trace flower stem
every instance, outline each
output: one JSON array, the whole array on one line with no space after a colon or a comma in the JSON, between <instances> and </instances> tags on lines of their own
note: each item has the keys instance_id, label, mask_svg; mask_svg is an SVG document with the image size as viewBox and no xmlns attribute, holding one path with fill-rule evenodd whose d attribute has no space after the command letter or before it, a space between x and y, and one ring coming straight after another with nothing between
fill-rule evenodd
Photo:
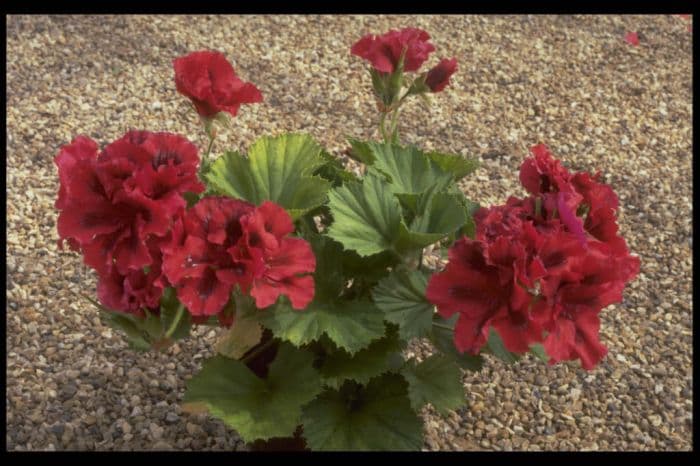
<instances>
[{"instance_id":1,"label":"flower stem","mask_svg":"<svg viewBox=\"0 0 700 466\"><path fill-rule=\"evenodd\" d=\"M212 148L215 137L211 135L209 135L209 143L207 148L205 157L208 159L209 156Z\"/></svg>"},{"instance_id":2,"label":"flower stem","mask_svg":"<svg viewBox=\"0 0 700 466\"><path fill-rule=\"evenodd\" d=\"M387 113L382 112L380 119L380 130L383 138L385 142L389 142L389 139L386 132L385 123Z\"/></svg>"},{"instance_id":3,"label":"flower stem","mask_svg":"<svg viewBox=\"0 0 700 466\"><path fill-rule=\"evenodd\" d=\"M168 329L165 334L165 338L170 338L177 328L184 314L185 307L181 302L176 311L175 318Z\"/></svg>"},{"instance_id":4,"label":"flower stem","mask_svg":"<svg viewBox=\"0 0 700 466\"><path fill-rule=\"evenodd\" d=\"M399 143L398 132L398 118L400 111L400 107L397 107L394 111L392 116L391 123L391 138L393 143Z\"/></svg>"}]
</instances>

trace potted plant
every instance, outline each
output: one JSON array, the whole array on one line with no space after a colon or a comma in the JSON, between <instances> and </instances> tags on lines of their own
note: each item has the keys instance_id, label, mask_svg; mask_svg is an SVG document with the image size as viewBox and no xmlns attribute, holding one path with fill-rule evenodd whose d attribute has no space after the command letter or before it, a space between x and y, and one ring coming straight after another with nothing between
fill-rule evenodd
<instances>
[{"instance_id":1,"label":"potted plant","mask_svg":"<svg viewBox=\"0 0 700 466\"><path fill-rule=\"evenodd\" d=\"M584 369L591 369L607 352L598 337L600 310L622 299L623 288L639 271L639 258L630 255L616 225L617 196L611 188L586 172L569 173L543 144L536 144L521 165L520 180L529 194L526 198L510 197L504 205L481 207L458 188L457 182L479 167L475 159L401 144L399 128L401 106L446 89L457 68L457 59L444 59L424 73L419 71L435 49L427 32L410 28L362 37L350 51L369 62L372 87L379 114L380 141L350 140L349 156L364 169L359 177L306 134L262 136L243 154L228 150L210 159L217 132L243 105L262 101L262 93L252 84L241 80L223 54L212 51L195 52L174 61L176 89L191 100L210 141L201 160L198 148L181 135L133 130L103 148L82 135L61 149L56 159L60 177L58 235L98 273L97 301L90 298L110 324L122 331L134 350L160 350L188 335L192 324L226 327L214 355L187 384L184 409L205 410L235 429L253 449L370 450L419 450L423 443L421 409L429 403L441 414L464 405L462 372L479 370L484 354L512 362L529 351L550 364L579 359ZM407 357L406 348L415 339L429 339L436 352L424 360ZM423 255L429 249L448 259L431 268Z\"/></svg>"}]
</instances>

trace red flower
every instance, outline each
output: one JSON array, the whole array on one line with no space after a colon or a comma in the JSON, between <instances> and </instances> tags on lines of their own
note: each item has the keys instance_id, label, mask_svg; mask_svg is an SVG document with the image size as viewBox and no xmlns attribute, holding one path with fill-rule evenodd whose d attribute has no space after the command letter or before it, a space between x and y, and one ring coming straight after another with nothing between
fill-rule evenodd
<instances>
[{"instance_id":1,"label":"red flower","mask_svg":"<svg viewBox=\"0 0 700 466\"><path fill-rule=\"evenodd\" d=\"M639 41L638 33L636 32L627 32L624 37L625 42L629 44L634 46L638 46L640 42Z\"/></svg>"},{"instance_id":2,"label":"red flower","mask_svg":"<svg viewBox=\"0 0 700 466\"><path fill-rule=\"evenodd\" d=\"M164 272L168 279L177 288L178 297L194 316L219 314L229 300L234 285L239 285L243 292L248 292L255 298L257 307L263 308L275 303L280 294L288 296L294 308L302 309L312 300L314 293L313 276L307 275L315 270L315 258L308 243L302 239L285 237L294 230L290 216L282 208L271 202L266 202L257 208L246 202L225 197L212 196L202 199L191 209L186 212L183 224L174 225L172 242L164 247Z\"/></svg>"},{"instance_id":3,"label":"red flower","mask_svg":"<svg viewBox=\"0 0 700 466\"><path fill-rule=\"evenodd\" d=\"M240 220L244 233L240 246L231 248L232 254L250 265L254 271L250 294L255 298L257 307L262 308L272 305L281 294L287 296L295 309L304 309L314 297L314 282L311 273L315 270L316 262L310 245L303 239L285 237L294 230L292 220L283 208L271 202L267 201L250 214Z\"/></svg>"},{"instance_id":4,"label":"red flower","mask_svg":"<svg viewBox=\"0 0 700 466\"><path fill-rule=\"evenodd\" d=\"M375 35L369 34L364 36L352 46L351 53L369 61L376 70L385 73L393 73L398 65L402 54L405 52L403 69L410 72L418 70L427 59L430 53L436 49L429 41L430 37L427 32L416 28L405 28L399 31L393 29L382 35Z\"/></svg>"},{"instance_id":5,"label":"red flower","mask_svg":"<svg viewBox=\"0 0 700 466\"><path fill-rule=\"evenodd\" d=\"M100 275L97 290L99 300L109 309L144 316L143 307L155 312L159 312L159 303L164 289L160 279L161 275L160 263L159 258L150 266L150 270L146 273L143 269L131 270L124 274L119 273L116 267L112 267L108 272Z\"/></svg>"},{"instance_id":6,"label":"red flower","mask_svg":"<svg viewBox=\"0 0 700 466\"><path fill-rule=\"evenodd\" d=\"M216 315L222 310L229 300L233 283L250 273L244 264L237 262L227 253L227 249L241 238L240 218L254 209L253 205L243 201L225 197L213 196L202 199L184 214L183 222L174 223L171 243L163 246L163 268L165 276L176 288L178 298L188 309L193 316ZM222 280L230 275L235 280Z\"/></svg>"},{"instance_id":7,"label":"red flower","mask_svg":"<svg viewBox=\"0 0 700 466\"><path fill-rule=\"evenodd\" d=\"M606 354L606 348L598 341L599 320L597 316L602 309L611 304L621 301L626 282L634 278L639 270L639 259L631 256L624 257L612 256L604 243L593 242L590 249L573 264L573 274L568 277L557 277L554 285L550 280L546 280L543 289L552 308L551 321L545 325L549 333L544 342L545 348L553 363L563 360L581 359L583 368L590 369Z\"/></svg>"},{"instance_id":8,"label":"red flower","mask_svg":"<svg viewBox=\"0 0 700 466\"><path fill-rule=\"evenodd\" d=\"M194 146L182 137L163 133L143 133L131 133L107 146L101 154L97 155L97 144L85 137L76 138L71 144L63 147L55 159L59 172L60 185L56 207L61 210L57 223L60 240L68 240L72 248L82 250L85 262L102 274L110 273L110 268L115 264L119 274L126 275L130 271L141 269L155 261L146 245L153 237L165 237L170 227L171 218L187 204L180 194L187 190L198 192L204 188L196 177L197 154Z\"/></svg>"},{"instance_id":9,"label":"red flower","mask_svg":"<svg viewBox=\"0 0 700 466\"><path fill-rule=\"evenodd\" d=\"M490 325L502 330L505 346L512 351L527 351L530 342L536 341L541 332L536 320L529 318L531 296L518 282L515 264L523 254L523 249L503 237L489 247L480 242L463 237L449 249L449 261L445 270L432 276L426 290L426 298L437 306L439 314L447 318L459 312L459 317L455 327L455 343L458 350L477 354L486 341Z\"/></svg>"},{"instance_id":10,"label":"red flower","mask_svg":"<svg viewBox=\"0 0 700 466\"><path fill-rule=\"evenodd\" d=\"M122 139L145 149L150 155L150 168L147 166L134 177L133 184L138 187L151 198L160 199L170 195L181 195L186 192L199 193L203 192L205 187L197 177L199 158L197 147L183 136L166 132L130 131ZM110 147L105 148L106 153Z\"/></svg>"},{"instance_id":11,"label":"red flower","mask_svg":"<svg viewBox=\"0 0 700 466\"><path fill-rule=\"evenodd\" d=\"M176 87L179 92L192 100L198 113L204 117L211 117L220 112L227 112L235 116L241 104L257 103L262 101L262 95L254 84L245 82L236 76L234 69L222 53L213 51L197 51L174 60L175 77Z\"/></svg>"},{"instance_id":12,"label":"red flower","mask_svg":"<svg viewBox=\"0 0 700 466\"><path fill-rule=\"evenodd\" d=\"M570 184L571 175L561 164L558 160L554 159L548 149L543 143L532 147L530 151L533 157L527 158L520 167L520 179L521 183L529 193L537 195L550 192L571 191Z\"/></svg>"},{"instance_id":13,"label":"red flower","mask_svg":"<svg viewBox=\"0 0 700 466\"><path fill-rule=\"evenodd\" d=\"M591 370L607 353L607 349L599 340L598 334L600 322L596 312L589 311L576 314L572 319L567 318L557 319L543 344L545 351L550 357L550 365L560 361L580 359L582 367L587 370Z\"/></svg>"},{"instance_id":14,"label":"red flower","mask_svg":"<svg viewBox=\"0 0 700 466\"><path fill-rule=\"evenodd\" d=\"M455 57L451 59L443 59L434 67L428 71L426 78L426 84L430 89L434 93L442 91L450 82L450 77L457 71L457 61Z\"/></svg>"},{"instance_id":15,"label":"red flower","mask_svg":"<svg viewBox=\"0 0 700 466\"><path fill-rule=\"evenodd\" d=\"M598 340L598 313L608 305L621 301L624 286L639 273L639 259L630 255L623 238L618 236L615 215L619 200L612 189L586 173L569 174L542 144L532 148L533 156L523 163L520 174L522 184L534 195L525 199L509 198L505 205L479 209L475 214L476 230L475 242L463 237L450 248L449 261L444 271L432 275L425 296L437 306L439 314L447 317L459 312L459 318L455 327L455 344L460 351L478 352L485 342L491 326L497 331L509 352L524 353L535 342L543 343L552 363L564 360L581 359L583 368L590 369L605 355L606 349Z\"/></svg>"}]
</instances>

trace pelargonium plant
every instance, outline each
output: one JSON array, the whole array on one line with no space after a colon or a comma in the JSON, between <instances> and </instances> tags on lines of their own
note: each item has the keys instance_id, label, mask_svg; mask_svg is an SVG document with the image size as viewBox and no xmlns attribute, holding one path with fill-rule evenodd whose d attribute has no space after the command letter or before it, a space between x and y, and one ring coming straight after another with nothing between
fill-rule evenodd
<instances>
[{"instance_id":1,"label":"pelargonium plant","mask_svg":"<svg viewBox=\"0 0 700 466\"><path fill-rule=\"evenodd\" d=\"M399 109L413 98L444 91L457 69L457 59L443 59L427 71L420 71L435 49L427 32L414 28L361 37L350 52L367 61L378 112L379 141L350 140L349 156L363 167L358 177L305 133L260 137L244 155L231 150L212 156L217 129L236 115L242 105L263 101L258 87L239 78L222 52L198 51L174 60L176 89L189 99L210 141L205 152L178 134L133 130L102 148L86 136L78 136L56 155L60 184L57 201L59 237L98 273L97 300L92 300L110 325L121 330L134 350L161 350L189 335L192 325L224 326L216 352L187 383L184 410L203 410L224 421L255 449L273 445L320 450L419 450L423 444L421 411L428 403L441 414L464 405L463 371L479 371L484 355L512 362L529 352L551 364L579 360L583 369L592 370L608 351L599 338L600 310L622 300L624 286L639 272L639 258L631 256L615 222L619 198L598 174L568 171L543 144L534 145L520 167L520 180L528 196L509 198L504 205L481 207L458 188L457 182L478 168L475 159L399 143ZM418 338L432 342L435 354L421 361L407 355L406 347ZM431 268L423 254L427 248L448 257L445 267Z\"/></svg>"}]
</instances>

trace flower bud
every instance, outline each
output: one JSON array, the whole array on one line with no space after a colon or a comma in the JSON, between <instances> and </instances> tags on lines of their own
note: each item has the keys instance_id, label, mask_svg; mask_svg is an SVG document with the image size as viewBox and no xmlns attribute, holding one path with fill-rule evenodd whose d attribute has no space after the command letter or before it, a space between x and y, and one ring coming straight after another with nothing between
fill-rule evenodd
<instances>
[{"instance_id":1,"label":"flower bud","mask_svg":"<svg viewBox=\"0 0 700 466\"><path fill-rule=\"evenodd\" d=\"M455 57L451 59L443 59L434 67L428 72L424 83L431 89L429 90L434 93L442 91L449 83L450 76L455 73L457 69L457 61Z\"/></svg>"}]
</instances>

